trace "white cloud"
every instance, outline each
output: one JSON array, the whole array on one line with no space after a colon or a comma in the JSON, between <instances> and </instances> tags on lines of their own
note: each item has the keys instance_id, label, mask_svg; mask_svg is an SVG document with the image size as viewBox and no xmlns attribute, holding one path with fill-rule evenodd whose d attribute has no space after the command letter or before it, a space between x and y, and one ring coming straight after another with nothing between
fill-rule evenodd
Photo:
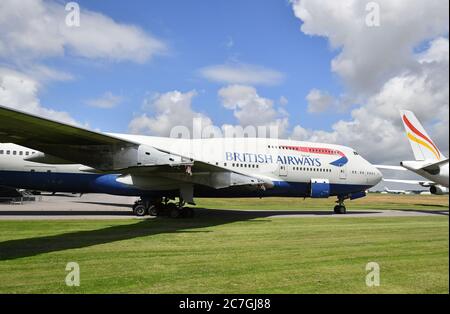
<instances>
[{"instance_id":1,"label":"white cloud","mask_svg":"<svg viewBox=\"0 0 450 314\"><path fill-rule=\"evenodd\" d=\"M370 28L364 24L366 1L349 0L339 1L319 1L299 0L292 1L295 13L303 22L301 29L306 34L327 37L333 48L340 48L337 57L332 61L331 68L346 83L347 89L343 98L362 104L351 111L351 119L338 121L332 127L332 131L312 130L298 126L294 128L292 136L296 138L345 144L354 147L373 162L397 163L401 160L411 158L411 151L400 120L399 109L414 110L442 151L448 152L449 74L449 50L448 39L441 36L448 36L448 1L377 1L381 8L381 26ZM429 46L419 53L414 52L415 47L429 42Z\"/></svg>"},{"instance_id":2,"label":"white cloud","mask_svg":"<svg viewBox=\"0 0 450 314\"><path fill-rule=\"evenodd\" d=\"M427 50L417 55L417 59L421 64L425 63L444 62L449 62L449 42L448 38L439 37L431 42Z\"/></svg>"},{"instance_id":3,"label":"white cloud","mask_svg":"<svg viewBox=\"0 0 450 314\"><path fill-rule=\"evenodd\" d=\"M427 54L428 58L415 72L411 71L394 77L387 81L379 92L371 96L364 105L351 111L352 119L348 121L339 121L333 125L333 132L327 132L316 130L306 130L299 126L294 129L293 137L303 139L310 139L320 141L327 141L349 145L361 151L373 161L380 162L397 163L401 160L411 158L411 152L400 120L399 109L408 109L414 111L423 124L429 129L430 133L442 151L448 153L449 80L448 45L447 46L447 54ZM433 56L441 56L441 59L429 59Z\"/></svg>"},{"instance_id":4,"label":"white cloud","mask_svg":"<svg viewBox=\"0 0 450 314\"><path fill-rule=\"evenodd\" d=\"M116 22L112 19L102 14L87 10L81 7L81 20L80 27L68 27L65 23L67 12L63 3L38 0L19 1L9 0L1 0L0 5L0 62L5 65L0 70L0 104L17 109L69 123L78 124L68 113L48 109L40 103L38 95L45 84L51 81L72 80L74 75L44 65L42 60L54 57L71 56L112 61L146 62L154 56L165 52L167 48L165 43L135 26ZM92 100L91 105L106 107L115 105L119 100L116 96L105 94L103 99Z\"/></svg>"},{"instance_id":5,"label":"white cloud","mask_svg":"<svg viewBox=\"0 0 450 314\"><path fill-rule=\"evenodd\" d=\"M16 71L9 69L0 67L0 105L8 107L29 113L45 117L74 125L79 125L79 123L72 118L68 113L54 110L43 107L40 102L38 97L38 93L40 85L36 80Z\"/></svg>"},{"instance_id":6,"label":"white cloud","mask_svg":"<svg viewBox=\"0 0 450 314\"><path fill-rule=\"evenodd\" d=\"M150 112L134 117L129 124L129 131L136 134L144 134L164 136L170 136L172 131L180 129L176 127L182 126L189 130L189 136L203 136L210 137L214 132L214 136L229 136L233 137L250 136L266 137L279 135L284 136L288 127L288 114L282 107L276 108L273 100L259 96L254 87L242 85L230 85L219 90L218 95L223 106L228 110L232 110L236 120L236 124L226 124L214 126L212 120L207 115L195 111L192 107L193 98L197 95L196 91L191 91L184 93L176 90L161 94L156 93L150 94L144 99L142 109ZM194 120L200 121L200 129L194 129L201 132L194 134L193 129ZM171 135L178 136L178 131Z\"/></svg>"},{"instance_id":7,"label":"white cloud","mask_svg":"<svg viewBox=\"0 0 450 314\"><path fill-rule=\"evenodd\" d=\"M365 22L367 12L365 8L368 1L364 0L321 1L313 0L291 0L295 15L303 22L301 29L305 34L323 36L328 39L332 47L339 50L337 57L333 59L331 67L347 84L352 91L363 94L374 92L382 86L385 81L407 68L414 65L413 49L425 39L430 39L448 32L449 8L449 2L445 0L432 0L428 1L416 0L399 1L383 0L376 1L380 7L380 27L368 27Z\"/></svg>"},{"instance_id":8,"label":"white cloud","mask_svg":"<svg viewBox=\"0 0 450 314\"><path fill-rule=\"evenodd\" d=\"M310 91L306 97L308 104L308 112L313 113L320 113L326 111L331 107L333 106L335 102L334 98L327 93L316 89L314 89Z\"/></svg>"},{"instance_id":9,"label":"white cloud","mask_svg":"<svg viewBox=\"0 0 450 314\"><path fill-rule=\"evenodd\" d=\"M284 106L288 104L289 102L289 100L284 96L280 96L279 101L278 101L280 105L283 105Z\"/></svg>"},{"instance_id":10,"label":"white cloud","mask_svg":"<svg viewBox=\"0 0 450 314\"><path fill-rule=\"evenodd\" d=\"M109 91L107 92L106 92L101 96L99 98L87 100L86 103L90 106L105 109L109 109L115 107L121 103L123 99L121 96L115 95Z\"/></svg>"},{"instance_id":11,"label":"white cloud","mask_svg":"<svg viewBox=\"0 0 450 314\"><path fill-rule=\"evenodd\" d=\"M28 64L27 67L22 69L23 73L42 83L53 81L68 81L74 79L74 77L72 74L65 72L40 64Z\"/></svg>"},{"instance_id":12,"label":"white cloud","mask_svg":"<svg viewBox=\"0 0 450 314\"><path fill-rule=\"evenodd\" d=\"M149 100L144 100L145 106L147 108L151 107L154 112L154 116L149 116L145 113L133 119L129 124L129 131L135 134L146 134L164 136L169 136L173 128L177 126L183 126L192 131L193 122L194 118L201 119L202 127L213 124L207 116L192 109L192 99L198 94L194 91L191 91L184 93L174 90L160 95L154 96Z\"/></svg>"},{"instance_id":13,"label":"white cloud","mask_svg":"<svg viewBox=\"0 0 450 314\"><path fill-rule=\"evenodd\" d=\"M275 108L273 100L259 96L254 87L242 85L230 85L219 90L218 94L223 106L228 109L233 110L234 115L237 120L239 125L244 126L277 126L279 130L278 131L281 136L284 134L288 126L288 122L287 113L281 108Z\"/></svg>"},{"instance_id":14,"label":"white cloud","mask_svg":"<svg viewBox=\"0 0 450 314\"><path fill-rule=\"evenodd\" d=\"M116 22L112 19L102 14L87 10L81 7L81 20L80 27L69 27L64 23L67 12L61 3L38 0L23 1L3 0L0 3L0 57L22 62L49 57L61 56L69 54L87 58L99 58L117 61L124 61L145 62L155 55L164 52L167 47L162 41L135 26Z\"/></svg>"},{"instance_id":15,"label":"white cloud","mask_svg":"<svg viewBox=\"0 0 450 314\"><path fill-rule=\"evenodd\" d=\"M228 84L238 84L261 85L275 85L281 83L285 76L280 72L260 66L240 63L234 63L232 64L224 64L208 66L200 70L200 74L207 79L216 82Z\"/></svg>"}]
</instances>

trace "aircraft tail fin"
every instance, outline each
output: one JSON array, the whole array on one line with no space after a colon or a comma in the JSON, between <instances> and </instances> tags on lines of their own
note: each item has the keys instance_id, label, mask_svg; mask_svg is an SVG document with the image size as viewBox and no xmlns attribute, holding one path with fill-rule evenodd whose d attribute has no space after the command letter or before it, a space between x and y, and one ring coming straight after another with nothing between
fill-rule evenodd
<instances>
[{"instance_id":1,"label":"aircraft tail fin","mask_svg":"<svg viewBox=\"0 0 450 314\"><path fill-rule=\"evenodd\" d=\"M405 110L401 110L401 115L408 139L412 148L416 160L441 160L445 158L431 139L413 112Z\"/></svg>"}]
</instances>

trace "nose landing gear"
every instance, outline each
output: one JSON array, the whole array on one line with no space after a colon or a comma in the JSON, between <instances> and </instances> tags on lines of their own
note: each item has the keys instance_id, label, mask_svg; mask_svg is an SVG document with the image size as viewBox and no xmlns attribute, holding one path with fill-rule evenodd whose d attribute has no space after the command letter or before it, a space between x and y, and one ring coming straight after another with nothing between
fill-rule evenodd
<instances>
[{"instance_id":1,"label":"nose landing gear","mask_svg":"<svg viewBox=\"0 0 450 314\"><path fill-rule=\"evenodd\" d=\"M346 208L344 204L344 198L340 197L337 198L339 199L335 202L338 203L334 208L334 213L337 214L346 214Z\"/></svg>"}]
</instances>

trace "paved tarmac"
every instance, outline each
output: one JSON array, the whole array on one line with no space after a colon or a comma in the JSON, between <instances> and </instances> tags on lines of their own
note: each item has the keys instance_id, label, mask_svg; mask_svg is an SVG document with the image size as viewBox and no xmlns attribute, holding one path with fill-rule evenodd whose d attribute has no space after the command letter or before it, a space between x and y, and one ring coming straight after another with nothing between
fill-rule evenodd
<instances>
[{"instance_id":1,"label":"paved tarmac","mask_svg":"<svg viewBox=\"0 0 450 314\"><path fill-rule=\"evenodd\" d=\"M0 203L0 220L20 220L97 219L149 219L154 217L147 216L144 218L135 217L132 212L131 207L134 202L137 198L133 197L126 197L98 194L90 194L81 196L66 194L60 194L56 195L42 195L40 200L32 202L27 202L11 204L7 203ZM321 210L303 210L299 211L273 210L230 210L206 209L196 208L196 216L214 216L223 217L232 215L245 217L286 218L329 217L349 218L356 217L394 217L417 216L448 215L449 210L428 210L424 211L418 210L353 210L349 209L346 215L335 215L332 211L327 209Z\"/></svg>"}]
</instances>

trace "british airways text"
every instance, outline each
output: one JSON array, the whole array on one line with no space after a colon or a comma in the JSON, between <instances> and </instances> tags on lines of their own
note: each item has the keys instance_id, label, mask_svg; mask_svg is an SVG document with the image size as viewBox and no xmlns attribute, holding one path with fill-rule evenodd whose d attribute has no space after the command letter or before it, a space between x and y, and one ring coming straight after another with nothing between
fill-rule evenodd
<instances>
[{"instance_id":1,"label":"british airways text","mask_svg":"<svg viewBox=\"0 0 450 314\"><path fill-rule=\"evenodd\" d=\"M280 156L282 155L275 156L267 154L240 153L235 152L226 152L226 161L238 162L263 163L269 164L272 163L276 163L286 165L290 165L313 166L320 167L322 164L319 158L315 158L300 156Z\"/></svg>"}]
</instances>

